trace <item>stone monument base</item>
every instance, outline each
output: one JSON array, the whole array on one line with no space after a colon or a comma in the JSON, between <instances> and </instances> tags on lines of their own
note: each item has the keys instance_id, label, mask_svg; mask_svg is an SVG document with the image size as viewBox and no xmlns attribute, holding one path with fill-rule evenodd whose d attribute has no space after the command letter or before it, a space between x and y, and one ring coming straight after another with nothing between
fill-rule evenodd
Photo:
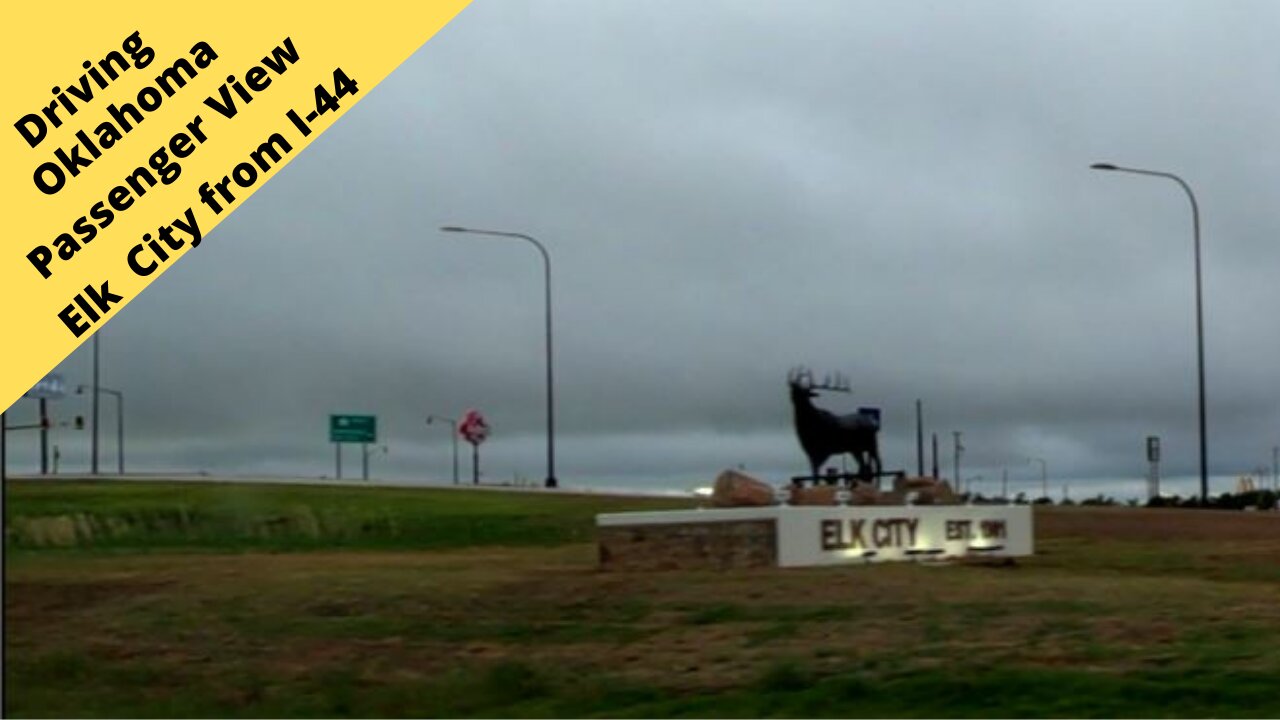
<instances>
[{"instance_id":1,"label":"stone monument base","mask_svg":"<svg viewBox=\"0 0 1280 720\"><path fill-rule=\"evenodd\" d=\"M719 569L777 566L794 567L900 561L931 561L979 557L1008 558L1033 555L1032 509L1026 505L884 506L782 506L722 508L677 511L604 514L597 516L600 568L607 570Z\"/></svg>"}]
</instances>

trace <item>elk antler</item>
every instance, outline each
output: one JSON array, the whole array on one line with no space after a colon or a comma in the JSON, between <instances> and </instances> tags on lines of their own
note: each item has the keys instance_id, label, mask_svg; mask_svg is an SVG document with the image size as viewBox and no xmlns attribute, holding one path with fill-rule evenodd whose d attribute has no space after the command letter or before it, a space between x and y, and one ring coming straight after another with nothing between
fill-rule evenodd
<instances>
[{"instance_id":1,"label":"elk antler","mask_svg":"<svg viewBox=\"0 0 1280 720\"><path fill-rule=\"evenodd\" d=\"M826 375L822 384L818 385L810 384L809 389L819 391L846 392L851 392L851 387L847 377L837 372L834 377L830 374Z\"/></svg>"},{"instance_id":2,"label":"elk antler","mask_svg":"<svg viewBox=\"0 0 1280 720\"><path fill-rule=\"evenodd\" d=\"M813 382L812 371L802 365L793 367L788 373L787 378L789 384L795 386L807 389L813 387Z\"/></svg>"},{"instance_id":3,"label":"elk antler","mask_svg":"<svg viewBox=\"0 0 1280 720\"><path fill-rule=\"evenodd\" d=\"M790 384L807 389L817 391L851 392L851 387L848 378L842 374L837 372L834 376L830 374L825 375L822 384L816 384L811 370L803 366L796 366L790 370L787 377Z\"/></svg>"}]
</instances>

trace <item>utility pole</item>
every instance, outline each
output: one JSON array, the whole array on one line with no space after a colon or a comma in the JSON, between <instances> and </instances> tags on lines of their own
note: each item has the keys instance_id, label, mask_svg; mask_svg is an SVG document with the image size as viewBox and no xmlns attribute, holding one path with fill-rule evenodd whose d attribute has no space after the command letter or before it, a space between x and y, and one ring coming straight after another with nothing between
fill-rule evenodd
<instances>
[{"instance_id":1,"label":"utility pole","mask_svg":"<svg viewBox=\"0 0 1280 720\"><path fill-rule=\"evenodd\" d=\"M92 416L91 451L91 474L96 476L99 472L99 379L100 375L99 368L100 353L99 348L100 332L94 332L92 345L93 355L91 412Z\"/></svg>"},{"instance_id":2,"label":"utility pole","mask_svg":"<svg viewBox=\"0 0 1280 720\"><path fill-rule=\"evenodd\" d=\"M954 443L954 457L953 455L955 476L957 484L960 482L960 464L961 456L965 449L961 442L962 433L958 431L953 431Z\"/></svg>"},{"instance_id":3,"label":"utility pole","mask_svg":"<svg viewBox=\"0 0 1280 720\"><path fill-rule=\"evenodd\" d=\"M40 422L40 435L41 475L47 475L49 471L49 421L47 403L47 398L42 396L38 399Z\"/></svg>"},{"instance_id":4,"label":"utility pole","mask_svg":"<svg viewBox=\"0 0 1280 720\"><path fill-rule=\"evenodd\" d=\"M921 400L917 399L916 404L917 434L918 476L924 476L924 460L923 437L922 406Z\"/></svg>"},{"instance_id":5,"label":"utility pole","mask_svg":"<svg viewBox=\"0 0 1280 720\"><path fill-rule=\"evenodd\" d=\"M1273 461L1272 474L1273 476L1272 491L1280 491L1280 446L1273 446Z\"/></svg>"},{"instance_id":6,"label":"utility pole","mask_svg":"<svg viewBox=\"0 0 1280 720\"><path fill-rule=\"evenodd\" d=\"M932 433L932 477L939 480L938 444L938 438L936 433Z\"/></svg>"},{"instance_id":7,"label":"utility pole","mask_svg":"<svg viewBox=\"0 0 1280 720\"><path fill-rule=\"evenodd\" d=\"M1002 486L1001 495L1002 499L1008 500L1008 473L1007 468L1004 468L1002 472Z\"/></svg>"}]
</instances>

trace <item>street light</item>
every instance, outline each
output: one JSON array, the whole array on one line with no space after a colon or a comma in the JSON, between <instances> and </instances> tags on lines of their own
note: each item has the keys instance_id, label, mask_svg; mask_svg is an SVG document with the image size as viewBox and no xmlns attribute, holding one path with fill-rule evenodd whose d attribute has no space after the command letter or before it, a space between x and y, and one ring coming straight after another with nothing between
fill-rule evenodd
<instances>
[{"instance_id":1,"label":"street light","mask_svg":"<svg viewBox=\"0 0 1280 720\"><path fill-rule=\"evenodd\" d=\"M456 226L444 226L439 229L444 232L465 233L490 236L515 238L525 240L533 244L541 254L544 264L545 294L546 397L547 455L547 476L545 482L546 488L557 488L558 482L555 474L554 427L553 339L552 329L551 276L551 265L549 256L544 246L536 239L526 234L510 232L474 229Z\"/></svg>"},{"instance_id":2,"label":"street light","mask_svg":"<svg viewBox=\"0 0 1280 720\"><path fill-rule=\"evenodd\" d=\"M449 424L451 428L453 471L453 484L458 486L459 482L458 449L458 440L457 421L449 418L433 415L429 415L426 420L426 424L430 425L435 421L441 421Z\"/></svg>"},{"instance_id":3,"label":"street light","mask_svg":"<svg viewBox=\"0 0 1280 720\"><path fill-rule=\"evenodd\" d=\"M1192 213L1194 240L1196 321L1198 374L1198 403L1200 466L1200 484L1202 504L1207 504L1208 496L1207 446L1203 318L1199 211L1197 202L1189 185L1179 177L1171 173L1118 166L1107 163L1094 163L1091 168L1097 170L1122 172L1166 178L1177 182L1186 193L1191 205Z\"/></svg>"},{"instance_id":4,"label":"street light","mask_svg":"<svg viewBox=\"0 0 1280 720\"><path fill-rule=\"evenodd\" d=\"M1042 497L1047 498L1049 497L1047 487L1047 463L1044 459L1038 458L1028 458L1028 463L1033 463L1037 462L1040 463L1042 471Z\"/></svg>"},{"instance_id":5,"label":"street light","mask_svg":"<svg viewBox=\"0 0 1280 720\"><path fill-rule=\"evenodd\" d=\"M124 447L124 426L123 403L123 392L98 386L95 395L103 393L115 395L117 403L117 441L118 473L123 476L125 472ZM96 452L97 448L96 438L97 432L97 422L95 418L94 425L94 450L95 454L94 461L94 473L97 472ZM78 385L76 395L82 395L88 388L84 385ZM95 401L94 407L96 419L97 404Z\"/></svg>"}]
</instances>

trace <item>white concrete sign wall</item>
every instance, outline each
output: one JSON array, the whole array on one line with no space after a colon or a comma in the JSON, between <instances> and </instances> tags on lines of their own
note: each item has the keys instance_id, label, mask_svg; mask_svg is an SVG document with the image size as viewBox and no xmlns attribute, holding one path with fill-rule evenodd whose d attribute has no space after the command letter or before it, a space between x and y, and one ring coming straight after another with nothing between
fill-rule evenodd
<instances>
[{"instance_id":1,"label":"white concrete sign wall","mask_svg":"<svg viewBox=\"0 0 1280 720\"><path fill-rule=\"evenodd\" d=\"M938 559L953 557L1020 557L1034 554L1032 507L1025 505L964 505L956 506L784 506L606 514L597 516L598 525L608 527L774 520L776 529L777 565L784 567Z\"/></svg>"},{"instance_id":2,"label":"white concrete sign wall","mask_svg":"<svg viewBox=\"0 0 1280 720\"><path fill-rule=\"evenodd\" d=\"M1014 557L1031 555L1034 551L1031 507L1022 505L1002 506L980 505L976 506L915 506L793 507L779 508L777 527L778 565L784 567L837 564L859 561L880 562L966 556Z\"/></svg>"}]
</instances>

